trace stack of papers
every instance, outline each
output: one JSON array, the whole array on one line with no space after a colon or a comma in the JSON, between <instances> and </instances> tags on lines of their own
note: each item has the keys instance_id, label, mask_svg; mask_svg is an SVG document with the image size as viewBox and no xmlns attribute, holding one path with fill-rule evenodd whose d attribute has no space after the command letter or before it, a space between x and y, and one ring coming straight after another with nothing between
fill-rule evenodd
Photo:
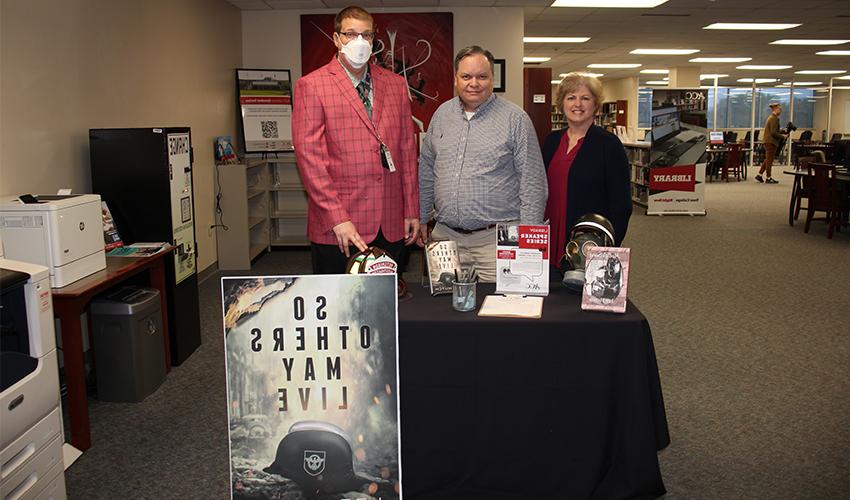
<instances>
[{"instance_id":1,"label":"stack of papers","mask_svg":"<svg viewBox=\"0 0 850 500\"><path fill-rule=\"evenodd\" d=\"M139 242L131 245L118 247L113 249L106 253L107 256L116 257L144 257L156 254L163 250L168 243L162 242Z\"/></svg>"}]
</instances>

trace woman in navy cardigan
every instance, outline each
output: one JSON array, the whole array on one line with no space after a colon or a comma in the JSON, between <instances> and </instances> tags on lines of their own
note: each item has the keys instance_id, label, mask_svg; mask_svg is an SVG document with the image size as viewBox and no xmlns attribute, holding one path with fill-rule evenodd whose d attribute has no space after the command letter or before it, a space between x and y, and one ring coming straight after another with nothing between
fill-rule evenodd
<instances>
[{"instance_id":1,"label":"woman in navy cardigan","mask_svg":"<svg viewBox=\"0 0 850 500\"><path fill-rule=\"evenodd\" d=\"M557 90L556 105L564 112L569 128L550 133L545 139L542 151L548 179L549 190L545 217L549 219L551 227L552 250L549 263L558 268L569 239L569 233L578 218L589 213L596 213L604 216L610 220L615 230L615 244L619 246L625 237L632 208L630 189L630 168L623 145L616 136L593 124L594 117L602 104L602 86L598 78L579 73L570 73L560 83Z\"/></svg>"}]
</instances>

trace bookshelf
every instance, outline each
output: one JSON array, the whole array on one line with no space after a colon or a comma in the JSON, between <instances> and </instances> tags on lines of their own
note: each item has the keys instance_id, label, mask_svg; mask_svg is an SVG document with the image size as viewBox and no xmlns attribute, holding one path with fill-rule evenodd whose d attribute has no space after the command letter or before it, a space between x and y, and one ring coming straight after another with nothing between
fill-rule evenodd
<instances>
[{"instance_id":1,"label":"bookshelf","mask_svg":"<svg viewBox=\"0 0 850 500\"><path fill-rule=\"evenodd\" d=\"M630 166L631 173L630 177L631 183L631 195L633 203L646 208L648 204L649 186L648 188L650 171L649 163L650 153L650 142L634 142L632 143L623 143Z\"/></svg>"},{"instance_id":2,"label":"bookshelf","mask_svg":"<svg viewBox=\"0 0 850 500\"><path fill-rule=\"evenodd\" d=\"M221 210L221 224L227 227L217 227L217 240L218 268L224 270L246 270L251 268L251 261L270 249L270 239L269 198L268 194L269 174L265 162L250 159L246 164L216 165L218 181L221 187L219 194L219 206Z\"/></svg>"},{"instance_id":3,"label":"bookshelf","mask_svg":"<svg viewBox=\"0 0 850 500\"><path fill-rule=\"evenodd\" d=\"M596 124L602 127L612 127L617 125L626 126L628 125L628 100L618 100L603 103L600 110L600 114L596 118Z\"/></svg>"}]
</instances>

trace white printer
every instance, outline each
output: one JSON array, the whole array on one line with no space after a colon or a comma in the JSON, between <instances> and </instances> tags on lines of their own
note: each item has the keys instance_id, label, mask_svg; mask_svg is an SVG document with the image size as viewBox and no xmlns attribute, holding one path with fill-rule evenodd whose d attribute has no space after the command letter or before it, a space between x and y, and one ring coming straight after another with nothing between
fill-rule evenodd
<instances>
[{"instance_id":1,"label":"white printer","mask_svg":"<svg viewBox=\"0 0 850 500\"><path fill-rule=\"evenodd\" d=\"M57 289L106 268L100 196L93 194L37 195L35 203L24 203L15 196L0 197L0 227L6 258L43 265L49 268L52 286Z\"/></svg>"},{"instance_id":2,"label":"white printer","mask_svg":"<svg viewBox=\"0 0 850 500\"><path fill-rule=\"evenodd\" d=\"M48 269L42 266L0 258L0 363L2 374L0 378L0 498L65 498L62 419L61 414L57 357Z\"/></svg>"}]
</instances>

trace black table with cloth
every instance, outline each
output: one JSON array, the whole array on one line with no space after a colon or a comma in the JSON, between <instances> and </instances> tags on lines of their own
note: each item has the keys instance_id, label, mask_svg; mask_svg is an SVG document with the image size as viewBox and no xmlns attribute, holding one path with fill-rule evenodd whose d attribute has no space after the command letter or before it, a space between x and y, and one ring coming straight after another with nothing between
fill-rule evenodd
<instances>
[{"instance_id":1,"label":"black table with cloth","mask_svg":"<svg viewBox=\"0 0 850 500\"><path fill-rule=\"evenodd\" d=\"M630 302L625 314L587 312L580 310L580 296L568 293L559 283L551 283L541 319L488 318L452 310L450 295L431 297L425 288L413 288L414 298L399 304L399 329L402 430L402 481L405 499L585 499L655 498L665 493L656 453L670 442L650 326L644 316ZM478 307L495 285L478 284Z\"/></svg>"}]
</instances>

